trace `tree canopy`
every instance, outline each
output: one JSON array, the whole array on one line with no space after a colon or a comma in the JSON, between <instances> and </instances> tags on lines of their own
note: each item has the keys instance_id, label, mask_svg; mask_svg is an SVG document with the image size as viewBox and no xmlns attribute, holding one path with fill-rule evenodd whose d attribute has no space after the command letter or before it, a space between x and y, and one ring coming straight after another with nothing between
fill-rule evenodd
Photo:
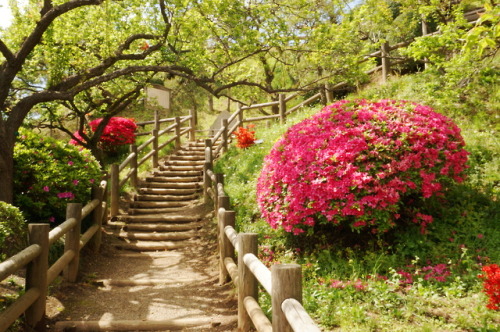
<instances>
[{"instance_id":1,"label":"tree canopy","mask_svg":"<svg viewBox=\"0 0 500 332\"><path fill-rule=\"evenodd\" d=\"M162 72L161 80L175 78L189 82L217 97L224 96L238 100L258 101L263 93L276 97L278 92L310 90L329 82L334 84L346 80L355 84L365 77L363 71L372 64L363 61L365 56L387 41L392 43L414 38L419 35L419 25L422 18L439 27L450 26L449 18L457 19L466 7L474 7L477 1L396 0L373 1L317 0L236 1L230 0L42 0L30 0L24 5L11 1L13 24L0 32L0 200L12 201L12 155L17 132L25 119L41 117L64 131L65 120L79 120L75 127L83 130L88 112L108 119L133 103L141 94L141 88ZM483 45L483 55L498 49L498 37L487 23L484 30L477 30L468 40L493 33ZM422 38L421 46L405 55L429 61L433 59L430 51L422 52L426 44ZM461 36L465 33L459 20L451 28ZM442 34L448 38L454 34Z\"/></svg>"}]
</instances>

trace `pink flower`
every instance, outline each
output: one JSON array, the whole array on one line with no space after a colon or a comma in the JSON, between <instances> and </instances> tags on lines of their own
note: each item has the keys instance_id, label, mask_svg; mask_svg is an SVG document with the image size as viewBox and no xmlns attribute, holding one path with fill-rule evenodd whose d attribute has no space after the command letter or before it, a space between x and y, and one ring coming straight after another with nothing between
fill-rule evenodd
<instances>
[{"instance_id":1,"label":"pink flower","mask_svg":"<svg viewBox=\"0 0 500 332\"><path fill-rule=\"evenodd\" d=\"M477 234L477 238L479 239L483 239L484 237L484 235L482 234Z\"/></svg>"},{"instance_id":2,"label":"pink flower","mask_svg":"<svg viewBox=\"0 0 500 332\"><path fill-rule=\"evenodd\" d=\"M68 161L67 165L68 164L70 166L71 166L75 163L72 161Z\"/></svg>"},{"instance_id":3,"label":"pink flower","mask_svg":"<svg viewBox=\"0 0 500 332\"><path fill-rule=\"evenodd\" d=\"M74 186L78 185L79 181L80 180L76 180L76 179L72 181L73 185L76 185Z\"/></svg>"},{"instance_id":4,"label":"pink flower","mask_svg":"<svg viewBox=\"0 0 500 332\"><path fill-rule=\"evenodd\" d=\"M71 192L62 192L57 194L57 197L61 199L64 198L69 198L71 200L75 198L75 195Z\"/></svg>"},{"instance_id":5,"label":"pink flower","mask_svg":"<svg viewBox=\"0 0 500 332\"><path fill-rule=\"evenodd\" d=\"M49 222L53 223L54 221L55 223L55 218L56 217L52 216L49 218Z\"/></svg>"},{"instance_id":6,"label":"pink flower","mask_svg":"<svg viewBox=\"0 0 500 332\"><path fill-rule=\"evenodd\" d=\"M257 201L262 215L273 228L281 227L288 232L301 233L304 226L310 227L319 216L334 224L349 223L352 227L377 229L382 233L394 227L401 214L401 208L409 197L416 196L427 198L444 193L443 183L463 176L467 155L458 127L449 119L425 106L403 101L384 100L371 102L365 100L349 101L344 100L325 107L322 111L298 124L290 127L285 135L278 140L265 160L257 185ZM426 226L432 222L432 216L419 213L415 215L415 222L420 224L422 233L426 233Z\"/></svg>"},{"instance_id":7,"label":"pink flower","mask_svg":"<svg viewBox=\"0 0 500 332\"><path fill-rule=\"evenodd\" d=\"M44 186L43 189L43 191L48 192L50 191L50 188L48 186Z\"/></svg>"}]
</instances>

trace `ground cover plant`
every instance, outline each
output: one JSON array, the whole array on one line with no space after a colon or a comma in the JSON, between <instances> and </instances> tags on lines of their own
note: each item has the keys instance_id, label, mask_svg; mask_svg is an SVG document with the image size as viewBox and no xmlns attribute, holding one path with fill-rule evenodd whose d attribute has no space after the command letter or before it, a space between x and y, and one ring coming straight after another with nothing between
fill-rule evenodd
<instances>
[{"instance_id":1,"label":"ground cover plant","mask_svg":"<svg viewBox=\"0 0 500 332\"><path fill-rule=\"evenodd\" d=\"M276 263L300 263L303 268L304 302L306 309L326 331L495 331L500 323L500 312L488 308L491 290L483 285L487 274L482 268L500 262L500 233L498 226L499 215L498 167L500 163L494 117L484 117L467 114L461 104L457 111L440 98L432 104L439 113L444 112L456 122L461 129L469 154L465 180L461 183L450 181L446 186L446 197L428 197L426 204L414 202L422 213L432 215L434 221L426 226L426 231L422 232L421 225L411 222L403 223L384 233L356 232L347 227L331 236L332 228L316 225L315 235L307 232L295 236L281 228L274 229L261 217L256 198L258 178L261 172L265 157L288 127L316 113L314 108L293 116L285 126L276 125L268 128L257 123L255 132L264 142L244 149L232 148L216 163L216 171L225 173L225 187L237 216L237 229L243 232L255 232L259 234L259 257L268 265ZM400 99L403 90L410 91L402 98L418 101L420 92L428 99L427 89L410 89L411 85L422 87L421 74L402 79L362 93ZM262 294L260 301L265 306L269 304L269 298ZM427 75L426 84L433 84Z\"/></svg>"}]
</instances>

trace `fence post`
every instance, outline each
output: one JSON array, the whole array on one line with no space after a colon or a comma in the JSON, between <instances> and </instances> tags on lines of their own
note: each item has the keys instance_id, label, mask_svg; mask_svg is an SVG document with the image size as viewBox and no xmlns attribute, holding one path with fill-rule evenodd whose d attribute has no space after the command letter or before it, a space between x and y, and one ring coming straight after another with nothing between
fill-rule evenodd
<instances>
[{"instance_id":1,"label":"fence post","mask_svg":"<svg viewBox=\"0 0 500 332\"><path fill-rule=\"evenodd\" d=\"M238 287L238 331L249 331L251 327L251 320L244 305L244 300L248 295L258 300L257 280L253 274L244 262L243 258L247 253L251 253L257 256L258 245L257 244L257 234L253 233L240 233L238 237L239 242L238 263L238 274L239 278Z\"/></svg>"},{"instance_id":2,"label":"fence post","mask_svg":"<svg viewBox=\"0 0 500 332\"><path fill-rule=\"evenodd\" d=\"M242 126L243 124L244 117L243 116L242 104L240 103L238 103L238 109L237 107L238 116L237 114L238 122L238 126Z\"/></svg>"},{"instance_id":3,"label":"fence post","mask_svg":"<svg viewBox=\"0 0 500 332\"><path fill-rule=\"evenodd\" d=\"M212 169L213 160L212 145L212 140L210 139L206 139L205 142L205 162L210 164L210 169Z\"/></svg>"},{"instance_id":4,"label":"fence post","mask_svg":"<svg viewBox=\"0 0 500 332\"><path fill-rule=\"evenodd\" d=\"M228 119L223 119L222 122L222 130L223 128L222 137L222 153L226 153L228 148Z\"/></svg>"},{"instance_id":5,"label":"fence post","mask_svg":"<svg viewBox=\"0 0 500 332\"><path fill-rule=\"evenodd\" d=\"M387 80L388 76L390 73L390 60L389 56L390 50L388 42L384 42L381 46L382 67L382 77L384 84Z\"/></svg>"},{"instance_id":6,"label":"fence post","mask_svg":"<svg viewBox=\"0 0 500 332\"><path fill-rule=\"evenodd\" d=\"M175 117L175 125L176 123L175 130L175 148L176 150L180 149L181 143L180 129L181 124L180 119L179 117Z\"/></svg>"},{"instance_id":7,"label":"fence post","mask_svg":"<svg viewBox=\"0 0 500 332\"><path fill-rule=\"evenodd\" d=\"M272 320L273 332L293 332L293 331L286 318L281 308L283 301L287 299L292 298L302 303L302 277L301 266L296 264L276 264L271 267L272 289Z\"/></svg>"},{"instance_id":8,"label":"fence post","mask_svg":"<svg viewBox=\"0 0 500 332\"><path fill-rule=\"evenodd\" d=\"M110 200L110 219L112 220L118 215L119 209L119 165L117 164L113 164L111 165L110 174L111 179Z\"/></svg>"},{"instance_id":9,"label":"fence post","mask_svg":"<svg viewBox=\"0 0 500 332\"><path fill-rule=\"evenodd\" d=\"M29 245L36 244L41 247L41 253L31 262L27 265L26 276L26 283L25 290L27 291L32 288L35 288L39 290L40 294L38 298L26 311L25 316L27 325L37 331L45 331L45 325L43 320L46 306L47 286L48 255L49 251L49 232L50 228L49 224L29 224Z\"/></svg>"},{"instance_id":10,"label":"fence post","mask_svg":"<svg viewBox=\"0 0 500 332\"><path fill-rule=\"evenodd\" d=\"M152 132L154 138L152 144L153 142L153 149L152 162L152 166L153 168L157 168L158 166L158 157L159 153L158 149L159 145L158 136L158 130L154 129Z\"/></svg>"},{"instance_id":11,"label":"fence post","mask_svg":"<svg viewBox=\"0 0 500 332\"><path fill-rule=\"evenodd\" d=\"M203 181L204 201L205 203L209 203L210 197L208 193L208 188L210 187L211 181L210 176L209 178L207 170L212 170L213 165L212 164L213 160L212 159L212 140L210 139L206 139L205 142L205 160L203 176Z\"/></svg>"},{"instance_id":12,"label":"fence post","mask_svg":"<svg viewBox=\"0 0 500 332\"><path fill-rule=\"evenodd\" d=\"M79 266L80 246L81 219L82 207L82 203L69 203L67 206L66 215L66 219L75 218L76 222L75 226L66 234L65 241L65 246L64 251L66 252L70 250L74 251L74 258L70 261L68 265L64 270L64 275L66 279L70 282L75 282L77 278L78 270Z\"/></svg>"},{"instance_id":13,"label":"fence post","mask_svg":"<svg viewBox=\"0 0 500 332\"><path fill-rule=\"evenodd\" d=\"M227 195L223 194L224 195L219 195L217 210L221 209L222 208L226 210L229 210L230 206L230 199Z\"/></svg>"},{"instance_id":14,"label":"fence post","mask_svg":"<svg viewBox=\"0 0 500 332\"><path fill-rule=\"evenodd\" d=\"M154 112L154 128L152 129L155 129L159 131L160 127L160 123L159 121L160 117L159 115L159 111L157 108Z\"/></svg>"},{"instance_id":15,"label":"fence post","mask_svg":"<svg viewBox=\"0 0 500 332\"><path fill-rule=\"evenodd\" d=\"M102 209L102 224L106 225L108 221L108 217L109 207L107 200L108 200L108 194L110 185L109 184L110 182L108 181L103 191Z\"/></svg>"},{"instance_id":16,"label":"fence post","mask_svg":"<svg viewBox=\"0 0 500 332\"><path fill-rule=\"evenodd\" d=\"M214 192L215 196L214 209L218 209L219 207L219 199L220 197L225 195L224 191L223 193L224 178L224 174L220 173L216 173L215 176L216 177L215 190Z\"/></svg>"},{"instance_id":17,"label":"fence post","mask_svg":"<svg viewBox=\"0 0 500 332\"><path fill-rule=\"evenodd\" d=\"M227 270L224 261L226 257L233 258L231 259L235 260L235 251L230 241L226 235L224 230L226 226L230 226L235 227L235 211L230 211L219 209L219 274L219 284L222 285L230 280L228 271Z\"/></svg>"},{"instance_id":18,"label":"fence post","mask_svg":"<svg viewBox=\"0 0 500 332\"><path fill-rule=\"evenodd\" d=\"M195 141L196 139L196 121L197 123L196 115L196 111L194 110L189 110L189 113L191 117L190 120L190 131L189 138L191 142Z\"/></svg>"},{"instance_id":19,"label":"fence post","mask_svg":"<svg viewBox=\"0 0 500 332\"><path fill-rule=\"evenodd\" d=\"M331 85L329 83L325 83L325 88L326 102L328 105L333 103L334 99L333 98L333 92L331 90Z\"/></svg>"},{"instance_id":20,"label":"fence post","mask_svg":"<svg viewBox=\"0 0 500 332\"><path fill-rule=\"evenodd\" d=\"M89 246L94 252L98 252L102 241L102 220L103 204L102 204L104 192L104 188L100 186L92 188L92 199L99 199L99 203L95 209L93 210L92 215L93 225L97 225L98 229L94 235L89 242Z\"/></svg>"},{"instance_id":21,"label":"fence post","mask_svg":"<svg viewBox=\"0 0 500 332\"><path fill-rule=\"evenodd\" d=\"M280 124L284 124L286 121L286 106L285 95L283 94L279 94L279 110L280 120Z\"/></svg>"},{"instance_id":22,"label":"fence post","mask_svg":"<svg viewBox=\"0 0 500 332\"><path fill-rule=\"evenodd\" d=\"M132 170L131 176L130 178L131 184L136 190L138 186L138 155L137 146L136 144L132 144L131 146L130 144L130 153L133 153L134 155L130 162L130 167Z\"/></svg>"}]
</instances>

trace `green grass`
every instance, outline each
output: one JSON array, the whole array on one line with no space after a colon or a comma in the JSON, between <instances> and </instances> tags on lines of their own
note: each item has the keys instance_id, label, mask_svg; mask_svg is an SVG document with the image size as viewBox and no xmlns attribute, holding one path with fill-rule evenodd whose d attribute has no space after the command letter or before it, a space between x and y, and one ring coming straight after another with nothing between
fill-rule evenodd
<instances>
[{"instance_id":1,"label":"green grass","mask_svg":"<svg viewBox=\"0 0 500 332\"><path fill-rule=\"evenodd\" d=\"M428 104L453 119L461 128L470 156L468 180L450 189L446 202L436 202L433 213L436 219L429 227L429 234L421 235L417 226L400 227L383 237L359 234L336 234L337 237L294 237L280 230L272 230L261 217L256 204L256 182L265 156L287 127L311 115L322 107L308 109L289 118L286 126L257 124L256 136L265 142L243 150L232 147L216 164L216 171L225 173L225 187L237 216L237 228L239 232L255 232L259 234L259 256L266 264L295 262L303 265L304 303L306 309L326 331L497 331L500 324L500 313L486 309L487 297L482 292L482 284L478 276L482 265L500 262L500 203L500 148L498 140L499 119L495 112L500 104L493 87L479 86L478 91L489 96L479 106L477 96L469 91L463 104L449 91L441 91L437 94L429 94L430 89L435 89L437 77L429 72L395 79L385 85L371 87L348 98L387 98L412 100ZM426 267L435 268L440 265L449 275L444 282L424 278ZM411 273L413 280L412 286L404 283L405 278L402 272ZM261 295L261 303L269 312L269 296Z\"/></svg>"}]
</instances>

